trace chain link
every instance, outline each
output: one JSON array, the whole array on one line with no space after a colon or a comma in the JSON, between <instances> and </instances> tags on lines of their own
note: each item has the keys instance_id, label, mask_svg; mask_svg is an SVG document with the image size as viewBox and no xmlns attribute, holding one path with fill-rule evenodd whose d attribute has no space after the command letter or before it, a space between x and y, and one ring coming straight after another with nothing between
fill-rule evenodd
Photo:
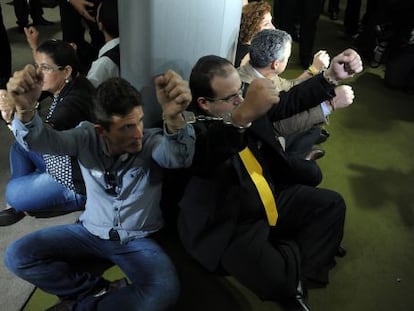
<instances>
[{"instance_id":1,"label":"chain link","mask_svg":"<svg viewBox=\"0 0 414 311\"><path fill-rule=\"evenodd\" d=\"M197 122L214 121L223 121L223 119L222 117L218 117L203 115L197 115L197 116L192 112L188 111L184 111L183 114L184 118L187 123L193 124Z\"/></svg>"}]
</instances>

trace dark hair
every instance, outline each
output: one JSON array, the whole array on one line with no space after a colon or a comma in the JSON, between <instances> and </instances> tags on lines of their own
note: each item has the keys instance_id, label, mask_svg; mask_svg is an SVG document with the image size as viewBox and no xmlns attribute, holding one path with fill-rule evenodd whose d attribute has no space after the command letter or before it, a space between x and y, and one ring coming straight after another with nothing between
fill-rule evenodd
<instances>
[{"instance_id":1,"label":"dark hair","mask_svg":"<svg viewBox=\"0 0 414 311\"><path fill-rule=\"evenodd\" d=\"M214 97L215 95L213 90L211 86L211 81L215 76L219 76L226 77L229 73L228 67L234 68L233 64L228 60L224 58L214 55L206 55L208 56L201 57L194 66L191 72L189 81L189 85L191 90L192 96L192 101L190 105L194 108L196 107L195 103L199 97Z\"/></svg>"},{"instance_id":2,"label":"dark hair","mask_svg":"<svg viewBox=\"0 0 414 311\"><path fill-rule=\"evenodd\" d=\"M112 123L112 116L125 116L131 112L135 107L142 106L142 100L140 92L127 81L124 79L116 77L118 78L111 78L100 84L96 91L94 102L94 122L101 125L107 130L109 130Z\"/></svg>"},{"instance_id":3,"label":"dark hair","mask_svg":"<svg viewBox=\"0 0 414 311\"><path fill-rule=\"evenodd\" d=\"M283 61L285 57L287 44L292 42L291 36L286 32L282 30L276 29L265 29L256 34L253 38L251 44L249 53L250 57L250 64L255 68L264 68L268 66L271 62L275 60L279 61Z\"/></svg>"},{"instance_id":4,"label":"dark hair","mask_svg":"<svg viewBox=\"0 0 414 311\"><path fill-rule=\"evenodd\" d=\"M119 33L118 12L118 0L103 0L100 6L98 16L99 22L102 23L104 29L110 36L114 38L119 37Z\"/></svg>"},{"instance_id":5,"label":"dark hair","mask_svg":"<svg viewBox=\"0 0 414 311\"><path fill-rule=\"evenodd\" d=\"M48 40L39 45L35 52L47 54L57 66L63 67L67 66L71 66L72 70L71 77L74 78L76 77L78 73L80 68L80 64L75 49L68 43L64 41L60 40L52 39L53 40Z\"/></svg>"}]
</instances>

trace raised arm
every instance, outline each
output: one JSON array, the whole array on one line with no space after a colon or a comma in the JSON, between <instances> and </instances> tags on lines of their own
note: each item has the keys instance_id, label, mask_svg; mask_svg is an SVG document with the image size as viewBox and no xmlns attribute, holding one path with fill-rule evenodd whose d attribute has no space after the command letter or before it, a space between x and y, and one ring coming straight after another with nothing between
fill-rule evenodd
<instances>
[{"instance_id":1,"label":"raised arm","mask_svg":"<svg viewBox=\"0 0 414 311\"><path fill-rule=\"evenodd\" d=\"M351 49L348 49L334 57L328 69L325 71L324 76L328 81L334 84L338 84L340 81L345 80L352 77L357 73L362 72L363 66L361 58L359 54L355 50Z\"/></svg>"},{"instance_id":2,"label":"raised arm","mask_svg":"<svg viewBox=\"0 0 414 311\"><path fill-rule=\"evenodd\" d=\"M29 47L32 49L33 59L35 56L39 41L39 33L37 29L35 27L31 26L29 27L25 27L24 30Z\"/></svg>"},{"instance_id":3,"label":"raised arm","mask_svg":"<svg viewBox=\"0 0 414 311\"><path fill-rule=\"evenodd\" d=\"M155 79L156 93L158 101L161 106L163 113L163 119L169 133L174 133L183 128L186 124L182 114L189 104L191 100L191 93L187 81L183 80L177 73L169 69L164 75L157 76Z\"/></svg>"},{"instance_id":4,"label":"raised arm","mask_svg":"<svg viewBox=\"0 0 414 311\"><path fill-rule=\"evenodd\" d=\"M29 122L33 118L38 105L37 102L42 90L43 78L40 70L36 71L33 65L26 65L23 70L17 71L14 74L10 79L7 85L8 95L12 105L15 107L15 116L24 123Z\"/></svg>"}]
</instances>

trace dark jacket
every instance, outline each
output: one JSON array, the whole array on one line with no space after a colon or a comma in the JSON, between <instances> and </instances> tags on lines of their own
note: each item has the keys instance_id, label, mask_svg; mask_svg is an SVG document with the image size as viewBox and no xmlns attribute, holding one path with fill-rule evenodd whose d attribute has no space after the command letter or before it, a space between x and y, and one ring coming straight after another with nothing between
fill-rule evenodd
<instances>
[{"instance_id":1,"label":"dark jacket","mask_svg":"<svg viewBox=\"0 0 414 311\"><path fill-rule=\"evenodd\" d=\"M280 188L290 184L297 183L301 184L306 175L302 173L302 168L288 159L277 139L275 139L272 126L273 121L289 117L294 114L312 107L325 100L333 97L334 87L326 82L321 74L292 88L289 92L280 92L280 103L273 106L267 114L254 122L250 128L243 132L219 122L196 124L197 139L196 146L196 152L193 162L191 176L180 204L180 211L178 221L178 230L184 246L190 254L209 270L213 271L217 269L223 252L235 233L238 224L252 223L252 227L257 225L267 232L268 228L264 209L255 187L247 173L237 153L248 146L255 155L263 168L265 176L275 195Z\"/></svg>"},{"instance_id":2,"label":"dark jacket","mask_svg":"<svg viewBox=\"0 0 414 311\"><path fill-rule=\"evenodd\" d=\"M93 85L84 76L79 76L64 86L57 99L57 104L51 115L47 117L45 122L51 125L55 129L60 131L70 129L75 127L82 121L93 121L92 108L94 89ZM86 193L84 182L81 173L79 165L76 159L71 157L71 161L72 181L76 192L82 194ZM57 181L66 186L66 183L61 179L59 167L48 167L48 173ZM58 156L55 161L59 161Z\"/></svg>"}]
</instances>

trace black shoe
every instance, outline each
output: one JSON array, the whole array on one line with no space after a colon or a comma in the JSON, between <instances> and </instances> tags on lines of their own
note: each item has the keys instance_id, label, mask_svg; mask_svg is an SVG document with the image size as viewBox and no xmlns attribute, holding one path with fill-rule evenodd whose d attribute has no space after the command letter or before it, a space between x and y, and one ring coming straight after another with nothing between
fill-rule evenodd
<instances>
[{"instance_id":1,"label":"black shoe","mask_svg":"<svg viewBox=\"0 0 414 311\"><path fill-rule=\"evenodd\" d=\"M125 287L129 285L127 280L126 278L122 278L122 279L117 280L109 282L109 280L105 287L93 294L93 297L99 297L106 294L117 290L121 288Z\"/></svg>"},{"instance_id":2,"label":"black shoe","mask_svg":"<svg viewBox=\"0 0 414 311\"><path fill-rule=\"evenodd\" d=\"M329 16L331 20L338 20L338 12L334 11L332 12L330 12Z\"/></svg>"},{"instance_id":3,"label":"black shoe","mask_svg":"<svg viewBox=\"0 0 414 311\"><path fill-rule=\"evenodd\" d=\"M24 34L25 32L24 33L24 28L32 26L28 24L26 25L19 25L17 30L18 30L19 33Z\"/></svg>"},{"instance_id":4,"label":"black shoe","mask_svg":"<svg viewBox=\"0 0 414 311\"><path fill-rule=\"evenodd\" d=\"M342 246L339 246L338 250L337 251L336 256L342 258L346 256L347 252Z\"/></svg>"},{"instance_id":5,"label":"black shoe","mask_svg":"<svg viewBox=\"0 0 414 311\"><path fill-rule=\"evenodd\" d=\"M119 289L128 285L128 282L126 278L121 279L117 280L111 282L104 280L105 285L95 288L80 296L77 300L71 299L62 299L56 304L45 310L48 311L67 311L72 310L72 308L76 306L77 302L81 300L91 296L97 298L102 296L106 294Z\"/></svg>"},{"instance_id":6,"label":"black shoe","mask_svg":"<svg viewBox=\"0 0 414 311\"><path fill-rule=\"evenodd\" d=\"M328 139L330 135L328 131L324 129L321 129L321 131L319 137L315 143L316 145L320 144L324 142Z\"/></svg>"},{"instance_id":7,"label":"black shoe","mask_svg":"<svg viewBox=\"0 0 414 311\"><path fill-rule=\"evenodd\" d=\"M15 208L8 208L1 211L0 212L0 226L8 226L18 222L19 221L26 216L25 215L23 212L19 212L14 209Z\"/></svg>"},{"instance_id":8,"label":"black shoe","mask_svg":"<svg viewBox=\"0 0 414 311\"><path fill-rule=\"evenodd\" d=\"M325 155L325 151L321 149L312 149L309 153L305 158L305 160L311 160L315 161L321 158Z\"/></svg>"},{"instance_id":9,"label":"black shoe","mask_svg":"<svg viewBox=\"0 0 414 311\"><path fill-rule=\"evenodd\" d=\"M299 281L296 291L295 297L285 300L282 304L284 310L287 311L310 311L310 309L307 304L307 289L306 289L301 281Z\"/></svg>"},{"instance_id":10,"label":"black shoe","mask_svg":"<svg viewBox=\"0 0 414 311\"><path fill-rule=\"evenodd\" d=\"M74 300L60 300L58 303L52 306L45 310L46 311L67 311L71 310L71 309L75 302Z\"/></svg>"},{"instance_id":11,"label":"black shoe","mask_svg":"<svg viewBox=\"0 0 414 311\"><path fill-rule=\"evenodd\" d=\"M40 17L33 19L33 25L52 25L55 23L50 21L49 21L45 19L45 18L41 16L42 17Z\"/></svg>"},{"instance_id":12,"label":"black shoe","mask_svg":"<svg viewBox=\"0 0 414 311\"><path fill-rule=\"evenodd\" d=\"M359 33L352 33L342 32L344 33L339 33L339 38L343 40L349 41L353 41L358 38Z\"/></svg>"}]
</instances>

